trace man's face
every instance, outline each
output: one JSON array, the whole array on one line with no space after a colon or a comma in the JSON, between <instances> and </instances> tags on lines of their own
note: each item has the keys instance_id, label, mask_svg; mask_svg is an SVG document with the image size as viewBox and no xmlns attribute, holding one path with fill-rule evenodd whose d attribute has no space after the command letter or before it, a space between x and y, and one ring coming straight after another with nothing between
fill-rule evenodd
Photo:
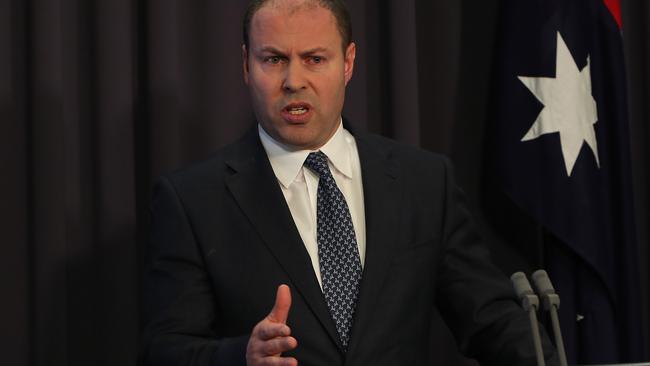
<instances>
[{"instance_id":1,"label":"man's face","mask_svg":"<svg viewBox=\"0 0 650 366\"><path fill-rule=\"evenodd\" d=\"M296 149L317 149L327 142L337 129L343 106L346 86L352 75L355 55L355 44L349 44L344 55L342 48L342 38L338 30L336 20L330 11L308 1L294 0L276 0L268 3L256 12L252 20L249 35L249 50L243 46L244 78L249 88L256 117L266 132L278 141Z\"/></svg>"}]
</instances>

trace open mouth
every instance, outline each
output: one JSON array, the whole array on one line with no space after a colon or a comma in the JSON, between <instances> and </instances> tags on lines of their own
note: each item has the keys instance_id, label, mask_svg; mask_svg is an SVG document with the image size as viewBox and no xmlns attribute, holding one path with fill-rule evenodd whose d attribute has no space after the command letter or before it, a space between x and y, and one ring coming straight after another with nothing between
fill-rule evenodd
<instances>
[{"instance_id":1,"label":"open mouth","mask_svg":"<svg viewBox=\"0 0 650 366\"><path fill-rule=\"evenodd\" d=\"M294 103L287 105L284 109L284 111L292 116L300 116L305 114L309 112L311 108L309 104L303 103Z\"/></svg>"},{"instance_id":2,"label":"open mouth","mask_svg":"<svg viewBox=\"0 0 650 366\"><path fill-rule=\"evenodd\" d=\"M287 111L289 113L292 115L301 115L308 112L308 108L304 107L295 107L293 108L288 108Z\"/></svg>"}]
</instances>

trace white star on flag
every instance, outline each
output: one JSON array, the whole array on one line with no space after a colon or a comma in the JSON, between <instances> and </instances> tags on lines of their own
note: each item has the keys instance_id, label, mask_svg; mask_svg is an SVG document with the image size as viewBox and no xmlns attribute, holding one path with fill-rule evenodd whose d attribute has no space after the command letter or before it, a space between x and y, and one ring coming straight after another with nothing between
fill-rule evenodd
<instances>
[{"instance_id":1,"label":"white star on flag","mask_svg":"<svg viewBox=\"0 0 650 366\"><path fill-rule=\"evenodd\" d=\"M592 94L589 55L587 59L587 65L580 71L561 35L557 31L556 78L544 77L532 77L518 76L519 80L531 91L544 106L533 125L520 141L529 141L535 139L544 134L559 132L561 147L567 173L570 177L584 141L591 149L599 168L599 158L594 124L598 121L597 106Z\"/></svg>"}]
</instances>

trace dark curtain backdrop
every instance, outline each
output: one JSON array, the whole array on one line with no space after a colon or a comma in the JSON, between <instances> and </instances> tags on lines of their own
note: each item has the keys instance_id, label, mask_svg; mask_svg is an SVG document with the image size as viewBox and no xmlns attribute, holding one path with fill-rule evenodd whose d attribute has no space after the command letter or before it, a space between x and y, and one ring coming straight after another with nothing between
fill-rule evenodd
<instances>
[{"instance_id":1,"label":"dark curtain backdrop","mask_svg":"<svg viewBox=\"0 0 650 366\"><path fill-rule=\"evenodd\" d=\"M0 353L4 365L136 365L139 340L140 267L145 238L151 184L157 175L201 158L238 137L254 121L241 75L241 19L246 1L124 0L0 0L0 302ZM482 148L490 88L494 38L499 19L499 1L366 0L349 2L358 49L355 73L348 91L345 113L356 126L451 156L456 164L458 178L477 207L481 201ZM624 0L624 35L628 66L636 210L645 303L648 310L648 252L650 140L650 6L646 0ZM434 358L444 365L473 364L458 357L447 330L432 333ZM639 320L648 324L648 311Z\"/></svg>"}]
</instances>

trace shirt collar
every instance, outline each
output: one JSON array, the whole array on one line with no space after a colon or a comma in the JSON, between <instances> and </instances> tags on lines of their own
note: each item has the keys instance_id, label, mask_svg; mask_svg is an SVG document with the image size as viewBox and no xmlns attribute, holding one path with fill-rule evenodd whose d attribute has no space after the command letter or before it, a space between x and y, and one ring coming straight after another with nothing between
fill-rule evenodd
<instances>
[{"instance_id":1,"label":"shirt collar","mask_svg":"<svg viewBox=\"0 0 650 366\"><path fill-rule=\"evenodd\" d=\"M274 139L258 124L258 131L262 144L265 149L274 172L280 183L287 189L298 175L307 156L313 150L293 150L286 145L279 142ZM352 178L352 166L350 156L350 145L348 140L352 137L350 133L343 128L341 119L337 130L327 143L319 149L328 157L331 164L335 169L348 178Z\"/></svg>"}]
</instances>

